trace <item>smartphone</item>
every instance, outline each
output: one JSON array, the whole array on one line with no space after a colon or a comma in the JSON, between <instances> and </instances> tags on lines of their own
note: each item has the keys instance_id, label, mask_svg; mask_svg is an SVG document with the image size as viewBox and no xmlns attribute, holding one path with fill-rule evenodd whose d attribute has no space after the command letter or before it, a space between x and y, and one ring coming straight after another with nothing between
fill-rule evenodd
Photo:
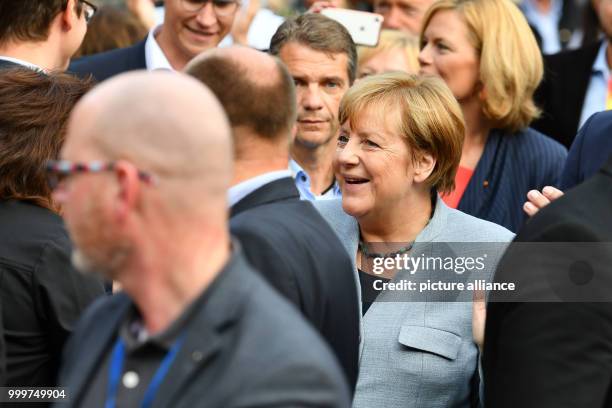
<instances>
[{"instance_id":1,"label":"smartphone","mask_svg":"<svg viewBox=\"0 0 612 408\"><path fill-rule=\"evenodd\" d=\"M384 18L382 15L374 13L353 10L340 8L326 8L321 11L322 14L340 23L348 30L352 37L355 44L360 45L374 47L378 44L381 29Z\"/></svg>"}]
</instances>

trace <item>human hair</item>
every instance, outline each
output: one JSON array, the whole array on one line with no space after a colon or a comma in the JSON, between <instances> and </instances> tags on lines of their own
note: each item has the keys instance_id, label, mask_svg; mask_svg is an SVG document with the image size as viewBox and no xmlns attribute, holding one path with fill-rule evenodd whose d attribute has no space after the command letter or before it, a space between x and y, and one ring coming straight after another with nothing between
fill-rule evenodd
<instances>
[{"instance_id":1,"label":"human hair","mask_svg":"<svg viewBox=\"0 0 612 408\"><path fill-rule=\"evenodd\" d=\"M506 130L516 131L526 127L541 114L533 99L533 95L543 76L543 60L536 39L525 18L517 6L511 0L438 0L428 9L423 22L421 36L421 45L423 41L423 33L436 13L446 10L454 10L462 17L468 29L470 41L480 58L480 80L483 85L482 101L484 114L495 127Z\"/></svg>"},{"instance_id":2,"label":"human hair","mask_svg":"<svg viewBox=\"0 0 612 408\"><path fill-rule=\"evenodd\" d=\"M386 29L381 31L378 43L376 47L359 46L357 50L358 54L358 66L364 64L372 58L381 53L392 51L403 52L409 65L411 70L416 73L419 69L418 54L419 56L419 42L417 37L402 31Z\"/></svg>"},{"instance_id":3,"label":"human hair","mask_svg":"<svg viewBox=\"0 0 612 408\"><path fill-rule=\"evenodd\" d=\"M356 74L357 64L357 55L356 46L346 28L339 23L329 18L317 13L308 13L293 18L287 19L277 30L271 40L270 49L270 53L277 56L284 45L293 42L297 43L327 54L346 54L348 57L348 64L347 71L350 85L354 82Z\"/></svg>"},{"instance_id":4,"label":"human hair","mask_svg":"<svg viewBox=\"0 0 612 408\"><path fill-rule=\"evenodd\" d=\"M66 9L69 0L0 0L0 44L4 44L9 41L30 41L34 42L39 41L45 41L48 36L51 24L57 15ZM79 16L82 10L82 6L80 2L76 0L75 4L76 10Z\"/></svg>"},{"instance_id":5,"label":"human hair","mask_svg":"<svg viewBox=\"0 0 612 408\"><path fill-rule=\"evenodd\" d=\"M339 110L339 120L341 124L348 121L351 125L357 121L365 109L376 109L387 118L398 118L398 123L390 124L391 129L395 128L411 150L414 158L423 153L431 154L436 160L435 167L426 181L428 185L442 193L453 191L455 175L461 158L465 127L462 111L457 101L442 79L436 77L414 75L401 72L393 72L367 77L359 81L349 89L342 99Z\"/></svg>"},{"instance_id":6,"label":"human hair","mask_svg":"<svg viewBox=\"0 0 612 408\"><path fill-rule=\"evenodd\" d=\"M234 59L214 54L196 60L187 66L186 72L208 86L221 103L228 117L232 127L245 126L256 132L259 136L271 139L287 138L296 117L296 105L295 88L292 78L284 64L275 57L277 78L258 78L249 74L247 66Z\"/></svg>"},{"instance_id":7,"label":"human hair","mask_svg":"<svg viewBox=\"0 0 612 408\"><path fill-rule=\"evenodd\" d=\"M65 136L67 120L70 112L78 100L90 89L91 83L67 74L59 73L44 74L25 68L0 70L0 147L0 200L16 200L29 201L46 208L55 209L47 182L45 165L48 160L58 158Z\"/></svg>"},{"instance_id":8,"label":"human hair","mask_svg":"<svg viewBox=\"0 0 612 408\"><path fill-rule=\"evenodd\" d=\"M106 5L99 8L88 25L88 29L83 41L79 49L73 57L76 58L99 53L119 48L124 48L133 45L144 38L147 34L147 29L144 25L137 17L127 10L116 6Z\"/></svg>"}]
</instances>

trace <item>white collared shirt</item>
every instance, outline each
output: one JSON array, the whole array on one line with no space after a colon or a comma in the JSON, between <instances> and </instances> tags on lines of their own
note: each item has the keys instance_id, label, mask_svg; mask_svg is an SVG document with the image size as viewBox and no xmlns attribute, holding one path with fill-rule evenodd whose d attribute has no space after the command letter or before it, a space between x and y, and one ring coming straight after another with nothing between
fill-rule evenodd
<instances>
[{"instance_id":1,"label":"white collared shirt","mask_svg":"<svg viewBox=\"0 0 612 408\"><path fill-rule=\"evenodd\" d=\"M5 56L0 56L0 60L8 61L34 70L37 71L46 72L46 70L39 66L29 62L19 59L11 57Z\"/></svg>"},{"instance_id":2,"label":"white collared shirt","mask_svg":"<svg viewBox=\"0 0 612 408\"><path fill-rule=\"evenodd\" d=\"M233 206L245 197L262 186L276 180L287 177L291 177L291 172L288 170L281 170L279 171L268 172L244 181L232 187L228 190L228 197L229 207Z\"/></svg>"},{"instance_id":3,"label":"white collared shirt","mask_svg":"<svg viewBox=\"0 0 612 408\"><path fill-rule=\"evenodd\" d=\"M147 70L167 70L174 71L174 69L170 63L156 40L155 35L162 29L162 25L158 25L149 32L145 45L145 58Z\"/></svg>"},{"instance_id":4,"label":"white collared shirt","mask_svg":"<svg viewBox=\"0 0 612 408\"><path fill-rule=\"evenodd\" d=\"M610 76L610 69L607 62L606 55L606 50L608 46L608 41L603 41L593 65L591 77L589 83L583 104L579 126L581 127L592 114L601 111L606 110L606 104L608 89L608 83Z\"/></svg>"}]
</instances>

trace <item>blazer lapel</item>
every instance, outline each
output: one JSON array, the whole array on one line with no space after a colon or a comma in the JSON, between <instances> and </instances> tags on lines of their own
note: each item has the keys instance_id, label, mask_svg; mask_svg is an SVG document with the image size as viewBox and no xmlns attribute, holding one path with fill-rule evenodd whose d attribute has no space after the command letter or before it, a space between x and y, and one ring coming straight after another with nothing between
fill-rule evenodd
<instances>
[{"instance_id":1,"label":"blazer lapel","mask_svg":"<svg viewBox=\"0 0 612 408\"><path fill-rule=\"evenodd\" d=\"M192 377L212 362L221 349L224 343L222 334L223 330L239 320L242 302L248 290L241 274L248 267L242 255L237 254L233 257L206 291L205 296L199 310L189 322L185 342L178 354L167 375L167 380L162 383L153 403L153 407L161 407L176 406L181 397L181 390L190 384ZM234 241L232 246L239 247L238 243ZM236 253L241 253L241 249L236 249Z\"/></svg>"},{"instance_id":2,"label":"blazer lapel","mask_svg":"<svg viewBox=\"0 0 612 408\"><path fill-rule=\"evenodd\" d=\"M468 214L478 217L488 199L492 183L499 181L494 179L495 170L500 164L499 160L501 155L500 150L503 136L500 131L492 130L489 135L482 155L477 165L465 191L458 205L457 209Z\"/></svg>"},{"instance_id":3,"label":"blazer lapel","mask_svg":"<svg viewBox=\"0 0 612 408\"><path fill-rule=\"evenodd\" d=\"M295 199L299 200L299 193L295 185L293 178L289 177L285 177L266 184L252 192L235 204L231 209L231 217L249 209L262 205L282 201Z\"/></svg>"},{"instance_id":4,"label":"blazer lapel","mask_svg":"<svg viewBox=\"0 0 612 408\"><path fill-rule=\"evenodd\" d=\"M100 320L97 324L97 330L89 335L88 339L83 339L83 344L87 344L88 353L86 358L80 360L74 365L73 374L75 376L67 381L71 390L71 397L75 402L81 397L86 385L94 371L98 369L99 363L107 354L110 344L115 340L120 323L124 320L126 314L132 304L126 295L122 294L112 295L121 299L116 299L117 303L112 311L107 314L111 318Z\"/></svg>"}]
</instances>

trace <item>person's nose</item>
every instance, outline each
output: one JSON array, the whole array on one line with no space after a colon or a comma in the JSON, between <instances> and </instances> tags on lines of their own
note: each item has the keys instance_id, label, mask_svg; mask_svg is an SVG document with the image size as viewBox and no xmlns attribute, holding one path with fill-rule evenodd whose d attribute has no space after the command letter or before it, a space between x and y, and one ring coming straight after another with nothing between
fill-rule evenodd
<instances>
[{"instance_id":1,"label":"person's nose","mask_svg":"<svg viewBox=\"0 0 612 408\"><path fill-rule=\"evenodd\" d=\"M55 203L60 205L64 205L66 203L67 199L67 194L64 183L62 182L52 190L52 198Z\"/></svg>"},{"instance_id":2,"label":"person's nose","mask_svg":"<svg viewBox=\"0 0 612 408\"><path fill-rule=\"evenodd\" d=\"M388 12L384 14L383 27L389 29L400 30L402 29L401 18L401 12L398 7L391 6Z\"/></svg>"},{"instance_id":3,"label":"person's nose","mask_svg":"<svg viewBox=\"0 0 612 408\"><path fill-rule=\"evenodd\" d=\"M302 104L305 110L321 110L324 106L323 99L321 94L321 90L317 84L309 84L303 92L302 99Z\"/></svg>"},{"instance_id":4,"label":"person's nose","mask_svg":"<svg viewBox=\"0 0 612 408\"><path fill-rule=\"evenodd\" d=\"M342 148L338 148L337 150L335 159L339 168L346 167L351 167L355 166L359 163L358 148L357 137L355 136L348 141Z\"/></svg>"},{"instance_id":5,"label":"person's nose","mask_svg":"<svg viewBox=\"0 0 612 408\"><path fill-rule=\"evenodd\" d=\"M208 27L215 25L218 21L217 16L214 9L213 2L210 0L208 0L201 9L196 16L196 20L199 24L203 26Z\"/></svg>"},{"instance_id":6,"label":"person's nose","mask_svg":"<svg viewBox=\"0 0 612 408\"><path fill-rule=\"evenodd\" d=\"M431 47L428 43L423 46L418 56L418 59L421 69L431 65L432 63Z\"/></svg>"}]
</instances>

